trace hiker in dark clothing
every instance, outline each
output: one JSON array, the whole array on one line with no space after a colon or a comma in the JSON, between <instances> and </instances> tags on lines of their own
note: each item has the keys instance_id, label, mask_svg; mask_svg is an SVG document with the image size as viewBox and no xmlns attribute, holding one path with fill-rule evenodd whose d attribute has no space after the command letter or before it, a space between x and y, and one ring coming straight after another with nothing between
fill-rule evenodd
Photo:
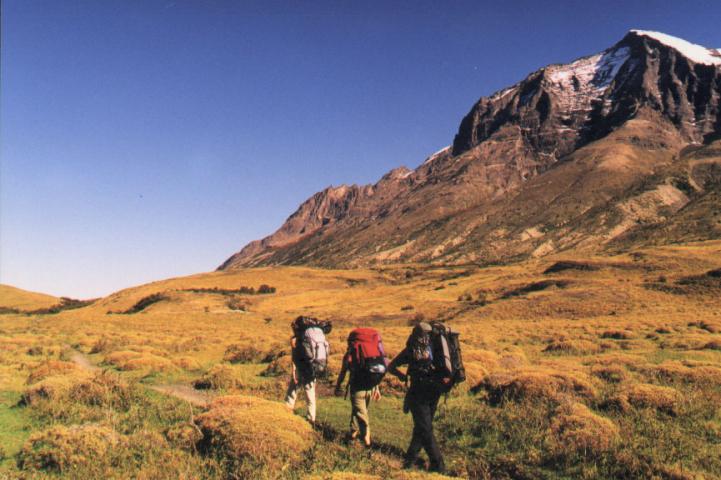
<instances>
[{"instance_id":1,"label":"hiker in dark clothing","mask_svg":"<svg viewBox=\"0 0 721 480\"><path fill-rule=\"evenodd\" d=\"M415 327L409 338L405 349L396 356L388 367L389 372L405 382L410 378L410 386L406 394L403 408L405 413L411 412L414 424L412 438L404 459L404 468L411 468L415 463L422 447L425 450L430 460L430 471L443 472L445 468L444 462L433 431L433 420L440 397L444 392L443 386L451 383L452 379L440 377L437 371L432 368L433 354L429 339L432 328L428 323L420 323ZM408 364L407 373L400 372L397 367Z\"/></svg>"}]
</instances>

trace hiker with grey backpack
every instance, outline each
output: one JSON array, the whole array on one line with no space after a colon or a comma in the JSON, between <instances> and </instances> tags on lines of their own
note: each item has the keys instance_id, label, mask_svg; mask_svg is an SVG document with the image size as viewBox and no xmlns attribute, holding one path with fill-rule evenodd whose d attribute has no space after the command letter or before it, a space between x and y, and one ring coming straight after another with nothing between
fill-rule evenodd
<instances>
[{"instance_id":1,"label":"hiker with grey backpack","mask_svg":"<svg viewBox=\"0 0 721 480\"><path fill-rule=\"evenodd\" d=\"M290 324L294 334L291 338L291 349L292 367L291 376L285 398L286 407L293 411L298 394L301 389L305 391L308 412L307 417L308 421L314 425L316 420L316 380L325 376L327 372L327 361L330 351L325 335L331 332L332 326L330 322L304 316L299 316Z\"/></svg>"},{"instance_id":2,"label":"hiker with grey backpack","mask_svg":"<svg viewBox=\"0 0 721 480\"><path fill-rule=\"evenodd\" d=\"M412 468L416 463L421 449L425 449L430 461L430 470L441 473L445 471L445 464L433 431L433 421L440 397L449 392L456 384L465 380L465 371L463 366L458 333L440 322L422 323L415 326L406 343L406 348L396 356L388 367L388 371L406 383L410 382L405 398L403 407L404 413L411 412L414 424L412 438L404 459L404 468ZM406 373L401 372L397 367L407 365Z\"/></svg>"}]
</instances>

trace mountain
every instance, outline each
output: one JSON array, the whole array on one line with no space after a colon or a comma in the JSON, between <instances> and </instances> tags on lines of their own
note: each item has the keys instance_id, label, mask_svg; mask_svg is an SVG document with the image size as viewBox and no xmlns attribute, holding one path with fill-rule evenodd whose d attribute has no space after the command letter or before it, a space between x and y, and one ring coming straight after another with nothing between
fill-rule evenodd
<instances>
[{"instance_id":1,"label":"mountain","mask_svg":"<svg viewBox=\"0 0 721 480\"><path fill-rule=\"evenodd\" d=\"M478 101L461 122L452 144L427 158L415 171L401 167L390 172L373 185L329 187L306 200L273 235L249 244L224 262L220 270L272 264L306 264L320 266L354 266L385 262L503 262L571 249L593 252L628 248L635 245L721 238L720 192L721 186L721 49L708 49L662 33L633 30L611 48L567 64L551 65L537 70L518 83Z\"/></svg>"}]
</instances>

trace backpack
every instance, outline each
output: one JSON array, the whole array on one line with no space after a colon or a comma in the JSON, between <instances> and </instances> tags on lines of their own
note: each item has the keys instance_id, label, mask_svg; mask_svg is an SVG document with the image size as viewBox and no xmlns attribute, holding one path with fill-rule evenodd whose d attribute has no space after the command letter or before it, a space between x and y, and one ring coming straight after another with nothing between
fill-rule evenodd
<instances>
[{"instance_id":1,"label":"backpack","mask_svg":"<svg viewBox=\"0 0 721 480\"><path fill-rule=\"evenodd\" d=\"M292 325L297 337L298 358L303 374L313 379L323 378L327 373L327 362L330 351L329 344L326 339L325 334L330 332L332 328L331 322L327 321L319 321L313 317L301 317L296 318Z\"/></svg>"},{"instance_id":2,"label":"backpack","mask_svg":"<svg viewBox=\"0 0 721 480\"><path fill-rule=\"evenodd\" d=\"M350 332L348 339L348 345L351 374L351 381L355 387L365 390L369 390L377 386L381 381L387 370L385 354L380 334L375 329L369 328L358 328Z\"/></svg>"},{"instance_id":3,"label":"backpack","mask_svg":"<svg viewBox=\"0 0 721 480\"><path fill-rule=\"evenodd\" d=\"M448 392L456 384L465 381L465 371L462 359L459 337L459 333L454 331L440 322L431 322L429 331L415 330L407 342L407 347L411 353L411 361L409 367L409 372L416 382L429 384L444 392ZM448 384L442 381L449 378L452 380Z\"/></svg>"}]
</instances>

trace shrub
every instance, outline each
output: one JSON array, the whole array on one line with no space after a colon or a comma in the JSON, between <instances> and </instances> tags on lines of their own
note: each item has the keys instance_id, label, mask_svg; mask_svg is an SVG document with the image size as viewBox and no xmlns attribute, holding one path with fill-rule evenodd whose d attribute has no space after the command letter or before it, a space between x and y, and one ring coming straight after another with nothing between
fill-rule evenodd
<instances>
[{"instance_id":1,"label":"shrub","mask_svg":"<svg viewBox=\"0 0 721 480\"><path fill-rule=\"evenodd\" d=\"M144 297L134 304L133 306L126 310L119 313L126 314L132 314L140 312L144 310L151 305L163 301L170 299L165 295L161 293L155 293Z\"/></svg>"},{"instance_id":2,"label":"shrub","mask_svg":"<svg viewBox=\"0 0 721 480\"><path fill-rule=\"evenodd\" d=\"M285 358L281 357L272 361L268 365L264 370L260 372L260 376L267 377L276 377L290 374L290 361Z\"/></svg>"},{"instance_id":3,"label":"shrub","mask_svg":"<svg viewBox=\"0 0 721 480\"><path fill-rule=\"evenodd\" d=\"M198 443L199 451L212 452L227 459L232 463L251 463L275 473L285 470L288 466L301 460L304 452L313 446L316 440L314 432L308 423L288 410L283 404L249 396L225 396L214 399L207 412L198 416L195 421L204 436Z\"/></svg>"},{"instance_id":4,"label":"shrub","mask_svg":"<svg viewBox=\"0 0 721 480\"><path fill-rule=\"evenodd\" d=\"M602 333L601 338L608 339L623 340L627 340L635 338L635 335L631 332L627 330L610 330Z\"/></svg>"},{"instance_id":5,"label":"shrub","mask_svg":"<svg viewBox=\"0 0 721 480\"><path fill-rule=\"evenodd\" d=\"M226 305L230 310L239 311L246 311L248 307L248 303L244 299L237 297L231 297L226 301Z\"/></svg>"},{"instance_id":6,"label":"shrub","mask_svg":"<svg viewBox=\"0 0 721 480\"><path fill-rule=\"evenodd\" d=\"M113 450L122 446L124 439L111 428L100 425L89 424L80 426L66 426L58 425L34 434L27 440L18 456L18 463L20 468L30 470L47 470L62 473L73 468L92 465L97 466L103 462Z\"/></svg>"},{"instance_id":7,"label":"shrub","mask_svg":"<svg viewBox=\"0 0 721 480\"><path fill-rule=\"evenodd\" d=\"M258 294L271 294L276 292L276 288L265 284L261 284L263 285L260 285L257 291Z\"/></svg>"}]
</instances>

